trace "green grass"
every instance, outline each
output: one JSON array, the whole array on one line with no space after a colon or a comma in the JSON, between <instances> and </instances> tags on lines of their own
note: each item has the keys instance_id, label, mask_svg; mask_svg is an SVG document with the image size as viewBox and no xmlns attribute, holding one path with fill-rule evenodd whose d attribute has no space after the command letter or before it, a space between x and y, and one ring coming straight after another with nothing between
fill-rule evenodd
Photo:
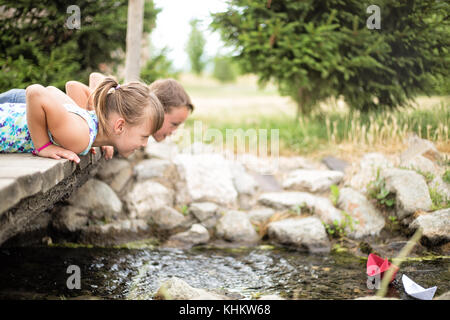
<instances>
[{"instance_id":1,"label":"green grass","mask_svg":"<svg viewBox=\"0 0 450 320\"><path fill-rule=\"evenodd\" d=\"M240 118L238 114L233 118L214 115L210 116L206 115L198 116L194 113L186 122L186 129L193 128L194 121L199 120L203 121L203 127L219 129L225 137L226 129L241 129L245 131L252 129L279 129L280 153L296 153L300 154L321 151L326 151L334 148L337 144L348 143L359 149L376 146L386 147L391 151L400 149L409 132L413 132L422 137L440 144L444 149L448 149L450 109L446 103L442 102L423 109L402 109L375 113L363 114L356 112L329 111L325 113L316 113L297 120L289 116L281 114L275 116L269 115L246 118Z\"/></svg>"}]
</instances>

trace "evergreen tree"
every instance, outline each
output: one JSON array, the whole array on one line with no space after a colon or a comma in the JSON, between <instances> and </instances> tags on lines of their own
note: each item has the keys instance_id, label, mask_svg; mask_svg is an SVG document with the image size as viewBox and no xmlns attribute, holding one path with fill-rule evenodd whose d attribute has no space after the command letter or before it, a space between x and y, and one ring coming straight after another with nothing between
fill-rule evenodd
<instances>
[{"instance_id":1,"label":"evergreen tree","mask_svg":"<svg viewBox=\"0 0 450 320\"><path fill-rule=\"evenodd\" d=\"M380 7L380 29L369 29L367 23L371 18L371 13L367 11L368 3L357 0L330 0L314 1L280 0L274 1L232 0L226 12L214 14L213 28L220 31L223 39L238 50L237 58L246 72L256 73L263 84L270 80L275 80L282 94L289 95L297 102L299 112L308 113L322 100L331 96L342 96L351 107L364 111L382 108L392 108L402 105L418 94L430 92L437 79L449 79L449 41L450 37L449 18L450 7L447 2L438 0L376 0L369 2Z\"/></svg>"},{"instance_id":2,"label":"evergreen tree","mask_svg":"<svg viewBox=\"0 0 450 320\"><path fill-rule=\"evenodd\" d=\"M67 24L74 12L67 11L74 1L62 0L21 1L15 0L3 0L0 9L0 69L2 75L0 79L0 91L4 91L14 87L23 88L32 83L41 83L47 85L53 85L63 89L65 82L71 79L87 82L89 72L98 71L99 64L104 63L112 64L120 62L122 58L118 53L125 50L125 45L127 21L127 0L102 0L98 1L86 0L75 1L79 10L80 24L79 28L69 28ZM144 32L150 32L154 26L157 12L152 1L146 1L144 16Z\"/></svg>"},{"instance_id":3,"label":"evergreen tree","mask_svg":"<svg viewBox=\"0 0 450 320\"><path fill-rule=\"evenodd\" d=\"M201 31L199 30L198 25L199 21L196 19L190 20L191 31L187 45L187 52L190 60L191 66L191 70L198 75L202 73L206 64L203 58L204 52L204 48L206 41Z\"/></svg>"}]
</instances>

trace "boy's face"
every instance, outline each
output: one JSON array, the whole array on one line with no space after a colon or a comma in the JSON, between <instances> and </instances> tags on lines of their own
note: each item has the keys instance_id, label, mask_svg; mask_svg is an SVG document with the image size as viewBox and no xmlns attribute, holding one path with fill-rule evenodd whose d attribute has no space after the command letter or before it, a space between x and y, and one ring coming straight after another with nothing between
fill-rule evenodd
<instances>
[{"instance_id":1,"label":"boy's face","mask_svg":"<svg viewBox=\"0 0 450 320\"><path fill-rule=\"evenodd\" d=\"M162 126L157 132L153 134L154 139L158 142L163 140L170 135L185 121L189 114L189 109L185 106L181 106L177 107L172 107L169 112L164 114L164 121Z\"/></svg>"}]
</instances>

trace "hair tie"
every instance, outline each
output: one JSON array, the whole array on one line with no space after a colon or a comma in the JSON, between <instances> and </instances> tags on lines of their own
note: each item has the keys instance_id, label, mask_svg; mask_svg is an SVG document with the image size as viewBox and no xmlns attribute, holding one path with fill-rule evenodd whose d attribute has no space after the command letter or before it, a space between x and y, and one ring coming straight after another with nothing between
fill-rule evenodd
<instances>
[{"instance_id":1,"label":"hair tie","mask_svg":"<svg viewBox=\"0 0 450 320\"><path fill-rule=\"evenodd\" d=\"M115 87L113 88L116 90L120 88L120 84L119 84Z\"/></svg>"}]
</instances>

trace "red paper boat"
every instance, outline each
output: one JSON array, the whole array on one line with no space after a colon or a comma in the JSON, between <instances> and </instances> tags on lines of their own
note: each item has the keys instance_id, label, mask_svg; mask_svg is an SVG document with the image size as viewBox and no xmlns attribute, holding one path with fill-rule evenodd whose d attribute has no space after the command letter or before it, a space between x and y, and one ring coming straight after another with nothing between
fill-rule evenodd
<instances>
[{"instance_id":1,"label":"red paper boat","mask_svg":"<svg viewBox=\"0 0 450 320\"><path fill-rule=\"evenodd\" d=\"M368 257L367 264L367 275L370 276L375 276L379 274L380 274L381 279L383 276L385 271L386 272L391 266L394 270L394 272L390 281L391 283L395 278L396 273L399 269L398 267L390 263L387 258L383 260L382 258L376 255L371 253Z\"/></svg>"}]
</instances>

